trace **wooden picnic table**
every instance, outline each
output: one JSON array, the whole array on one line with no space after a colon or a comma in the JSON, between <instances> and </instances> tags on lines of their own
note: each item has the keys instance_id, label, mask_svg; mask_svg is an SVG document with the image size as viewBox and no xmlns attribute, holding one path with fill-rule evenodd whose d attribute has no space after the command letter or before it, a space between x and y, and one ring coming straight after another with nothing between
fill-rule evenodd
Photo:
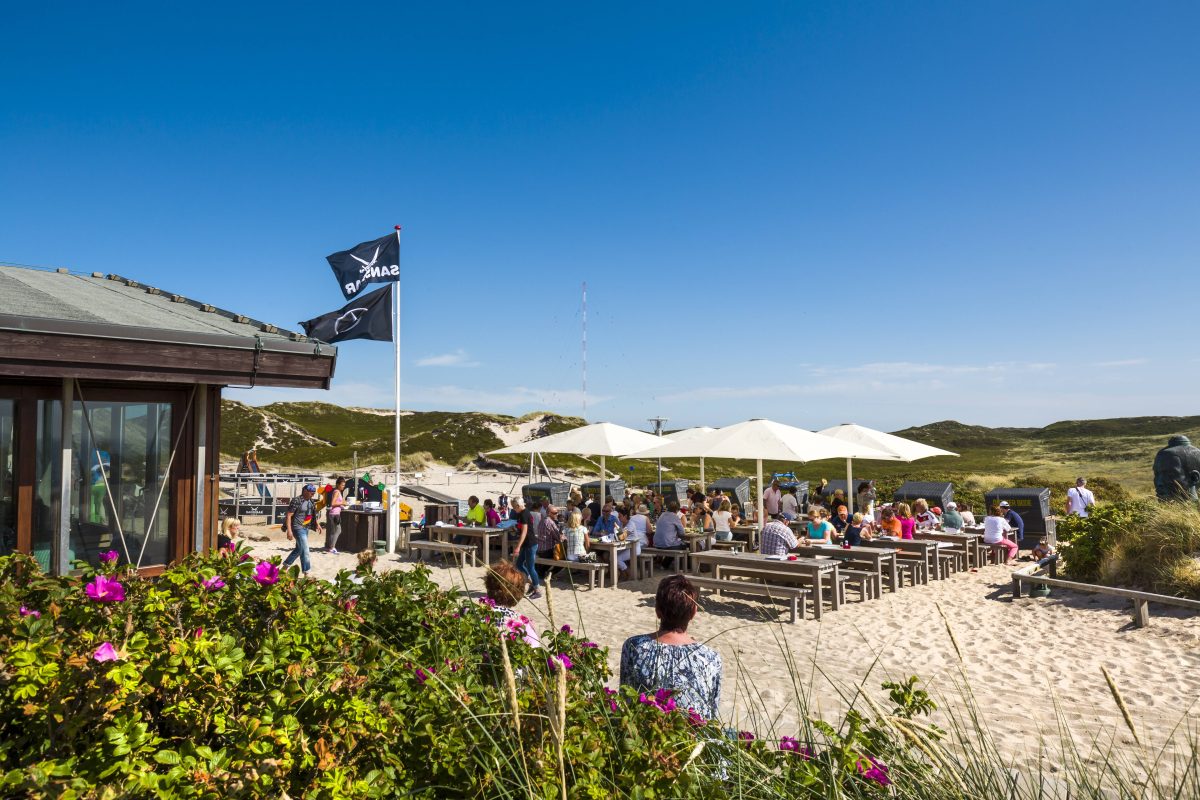
<instances>
[{"instance_id":1,"label":"wooden picnic table","mask_svg":"<svg viewBox=\"0 0 1200 800\"><path fill-rule=\"evenodd\" d=\"M898 551L916 553L923 558L925 565L924 583L931 579L937 580L941 577L937 562L937 553L939 549L952 547L952 544L929 539L881 539L877 538L872 540L863 540L861 544L868 547L881 548L893 548Z\"/></svg>"},{"instance_id":2,"label":"wooden picnic table","mask_svg":"<svg viewBox=\"0 0 1200 800\"><path fill-rule=\"evenodd\" d=\"M760 535L760 529L758 525L738 525L730 527L735 538L746 538L749 550L756 551L759 549Z\"/></svg>"},{"instance_id":3,"label":"wooden picnic table","mask_svg":"<svg viewBox=\"0 0 1200 800\"><path fill-rule=\"evenodd\" d=\"M433 525L428 527L434 539L447 542L452 541L453 537L462 536L474 540L481 550L481 560L485 567L490 565L490 552L493 539L499 539L499 545L503 555L505 544L505 534L510 529L500 528L478 527L466 526L462 527Z\"/></svg>"},{"instance_id":4,"label":"wooden picnic table","mask_svg":"<svg viewBox=\"0 0 1200 800\"><path fill-rule=\"evenodd\" d=\"M789 573L805 579L811 584L814 595L814 618L820 619L823 599L823 579L827 574L830 578L831 600L833 610L837 610L840 605L838 586L838 562L831 559L818 559L798 557L793 560L773 558L756 553L738 553L716 550L711 550L692 554L690 559L694 573L699 573L704 564L711 565L714 579L720 579L721 567L764 569L782 573Z\"/></svg>"},{"instance_id":5,"label":"wooden picnic table","mask_svg":"<svg viewBox=\"0 0 1200 800\"><path fill-rule=\"evenodd\" d=\"M605 553L609 568L609 587L616 587L619 578L618 559L617 554L622 551L631 550L633 542L626 540L620 540L607 542L596 539L591 539L591 549L595 552ZM631 552L631 566L634 573L637 569L637 564L633 562Z\"/></svg>"},{"instance_id":6,"label":"wooden picnic table","mask_svg":"<svg viewBox=\"0 0 1200 800\"><path fill-rule=\"evenodd\" d=\"M883 587L883 578L885 574L891 577L891 592L896 592L898 587L897 549L893 548L852 546L848 548L837 545L828 546L808 545L802 542L794 551L800 554L811 557L822 557L838 559L842 561L868 562L879 577L879 586Z\"/></svg>"},{"instance_id":7,"label":"wooden picnic table","mask_svg":"<svg viewBox=\"0 0 1200 800\"><path fill-rule=\"evenodd\" d=\"M712 545L715 540L715 532L686 531L681 537L689 546L690 552L697 552L713 548Z\"/></svg>"},{"instance_id":8,"label":"wooden picnic table","mask_svg":"<svg viewBox=\"0 0 1200 800\"><path fill-rule=\"evenodd\" d=\"M916 538L950 543L964 547L966 551L968 568L978 568L983 566L984 556L984 551L982 543L982 533L968 532L953 533L937 530L918 530L915 534Z\"/></svg>"}]
</instances>

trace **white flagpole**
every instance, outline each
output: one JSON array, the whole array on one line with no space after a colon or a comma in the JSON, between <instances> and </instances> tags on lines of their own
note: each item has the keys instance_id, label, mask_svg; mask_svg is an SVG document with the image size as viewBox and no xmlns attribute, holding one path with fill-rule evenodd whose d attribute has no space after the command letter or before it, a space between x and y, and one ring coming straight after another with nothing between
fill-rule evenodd
<instances>
[{"instance_id":1,"label":"white flagpole","mask_svg":"<svg viewBox=\"0 0 1200 800\"><path fill-rule=\"evenodd\" d=\"M395 415L394 438L395 476L389 503L387 539L388 554L396 553L396 544L399 539L400 494L401 424L401 378L400 305L401 295L399 274L393 285L393 325L395 389ZM397 241L397 264L399 269L400 255L401 226L396 224L395 229Z\"/></svg>"}]
</instances>

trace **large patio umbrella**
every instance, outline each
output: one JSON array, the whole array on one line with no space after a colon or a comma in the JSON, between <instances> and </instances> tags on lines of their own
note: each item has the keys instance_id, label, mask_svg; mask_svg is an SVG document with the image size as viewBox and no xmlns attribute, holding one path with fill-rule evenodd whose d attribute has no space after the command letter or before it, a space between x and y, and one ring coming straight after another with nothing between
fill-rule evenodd
<instances>
[{"instance_id":1,"label":"large patio umbrella","mask_svg":"<svg viewBox=\"0 0 1200 800\"><path fill-rule=\"evenodd\" d=\"M610 456L623 456L643 450L653 445L673 441L669 438L655 436L644 432L605 422L601 422L534 439L492 451L488 454L520 454L539 453L563 454L600 457L600 500L602 504L606 496L606 458Z\"/></svg>"},{"instance_id":2,"label":"large patio umbrella","mask_svg":"<svg viewBox=\"0 0 1200 800\"><path fill-rule=\"evenodd\" d=\"M761 525L764 514L762 460L775 460L801 463L832 458L865 458L885 460L898 460L895 456L868 446L836 439L784 424L762 419L752 419L683 441L666 444L636 453L636 457L693 457L743 459L754 459L757 464L758 519Z\"/></svg>"},{"instance_id":3,"label":"large patio umbrella","mask_svg":"<svg viewBox=\"0 0 1200 800\"><path fill-rule=\"evenodd\" d=\"M699 426L674 432L669 435L669 440L673 442L687 441L712 432L717 429L707 426ZM705 460L702 456L699 460L700 466L700 478L701 490L706 492L705 473ZM658 480L662 482L662 477L660 473ZM660 440L657 444L663 444Z\"/></svg>"},{"instance_id":4,"label":"large patio umbrella","mask_svg":"<svg viewBox=\"0 0 1200 800\"><path fill-rule=\"evenodd\" d=\"M846 423L823 430L818 433L846 442L866 446L891 454L894 460L909 462L925 458L939 456L958 456L958 454L852 423ZM849 456L846 460L847 470L847 498L850 514L854 512L854 498L852 460Z\"/></svg>"}]
</instances>

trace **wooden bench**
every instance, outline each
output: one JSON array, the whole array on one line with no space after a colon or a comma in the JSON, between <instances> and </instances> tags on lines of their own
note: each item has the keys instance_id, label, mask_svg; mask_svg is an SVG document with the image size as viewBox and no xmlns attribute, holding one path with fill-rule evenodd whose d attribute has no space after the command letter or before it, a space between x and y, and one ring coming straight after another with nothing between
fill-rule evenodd
<instances>
[{"instance_id":1,"label":"wooden bench","mask_svg":"<svg viewBox=\"0 0 1200 800\"><path fill-rule=\"evenodd\" d=\"M467 557L469 556L473 567L476 563L476 547L472 545L458 544L433 540L413 540L409 542L408 551L411 557L412 551L426 551L454 554L458 559L461 567L465 567Z\"/></svg>"},{"instance_id":2,"label":"wooden bench","mask_svg":"<svg viewBox=\"0 0 1200 800\"><path fill-rule=\"evenodd\" d=\"M904 586L905 578L907 578L909 587L914 586L919 582L925 582L920 580L922 569L924 562L920 559L901 559L898 554L897 561L897 571L896 575L898 585L895 587L891 587L891 577L890 573L885 571L884 578L888 581L890 590L898 590Z\"/></svg>"},{"instance_id":3,"label":"wooden bench","mask_svg":"<svg viewBox=\"0 0 1200 800\"><path fill-rule=\"evenodd\" d=\"M960 553L948 552L947 549L939 549L936 555L936 561L939 577L939 579L948 579L952 572L957 573L958 571L960 557L965 560L965 550Z\"/></svg>"},{"instance_id":4,"label":"wooden bench","mask_svg":"<svg viewBox=\"0 0 1200 800\"><path fill-rule=\"evenodd\" d=\"M641 550L642 556L649 556L653 558L669 558L674 560L675 564L674 568L676 573L683 573L686 569L689 550L677 550L643 546Z\"/></svg>"},{"instance_id":5,"label":"wooden bench","mask_svg":"<svg viewBox=\"0 0 1200 800\"><path fill-rule=\"evenodd\" d=\"M845 603L845 594L844 587L848 584L856 587L859 593L860 602L879 597L881 593L881 583L879 573L870 571L851 569L841 567L838 572L841 595L841 601Z\"/></svg>"},{"instance_id":6,"label":"wooden bench","mask_svg":"<svg viewBox=\"0 0 1200 800\"><path fill-rule=\"evenodd\" d=\"M1055 577L1058 558L1058 554L1053 554L1038 562L1011 573L1014 599L1022 597L1022 583L1029 584L1064 588L1087 593L1101 594L1129 599L1133 606L1133 621L1136 627L1146 627L1149 623L1149 603L1153 602L1196 610L1200 610L1200 601L1135 590L1069 581ZM1037 570L1046 569L1047 575L1036 575Z\"/></svg>"},{"instance_id":7,"label":"wooden bench","mask_svg":"<svg viewBox=\"0 0 1200 800\"><path fill-rule=\"evenodd\" d=\"M765 568L722 565L721 572L722 576L739 576L761 581L773 587L795 587L804 588L811 593L811 580L809 576L791 572L778 571ZM839 569L839 578L837 582L832 581L833 571L823 573L821 579L824 585L828 577L828 593L824 593L824 598L830 605L831 610L837 610L844 595L843 584ZM813 610L814 619L820 619L822 610L815 602L814 597Z\"/></svg>"},{"instance_id":8,"label":"wooden bench","mask_svg":"<svg viewBox=\"0 0 1200 800\"><path fill-rule=\"evenodd\" d=\"M609 567L606 563L596 562L559 560L548 558L535 558L535 564L552 568L587 572L589 582L589 588L595 589L598 576L601 589L605 587L606 577ZM551 572L546 579L550 580L553 576Z\"/></svg>"},{"instance_id":9,"label":"wooden bench","mask_svg":"<svg viewBox=\"0 0 1200 800\"><path fill-rule=\"evenodd\" d=\"M898 569L909 572L914 585L919 582L923 585L929 584L929 566L926 557L919 553L902 551L897 553L897 561Z\"/></svg>"},{"instance_id":10,"label":"wooden bench","mask_svg":"<svg viewBox=\"0 0 1200 800\"><path fill-rule=\"evenodd\" d=\"M787 600L790 604L790 623L795 624L798 618L803 618L805 613L805 599L809 593L808 589L747 581L707 578L693 575L688 577L688 581L699 588L719 593L730 592Z\"/></svg>"},{"instance_id":11,"label":"wooden bench","mask_svg":"<svg viewBox=\"0 0 1200 800\"><path fill-rule=\"evenodd\" d=\"M717 540L712 543L712 549L717 550L723 550L733 552L741 552L746 548L747 542L735 540L723 541Z\"/></svg>"}]
</instances>

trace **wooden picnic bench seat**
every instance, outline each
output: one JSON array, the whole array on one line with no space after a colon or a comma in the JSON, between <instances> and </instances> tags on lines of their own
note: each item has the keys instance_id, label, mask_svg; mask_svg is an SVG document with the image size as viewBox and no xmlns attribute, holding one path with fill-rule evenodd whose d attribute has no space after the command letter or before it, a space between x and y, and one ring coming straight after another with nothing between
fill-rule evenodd
<instances>
[{"instance_id":1,"label":"wooden picnic bench seat","mask_svg":"<svg viewBox=\"0 0 1200 800\"><path fill-rule=\"evenodd\" d=\"M724 541L717 540L712 543L712 549L717 550L723 550L733 552L743 552L747 545L745 541L734 540Z\"/></svg>"},{"instance_id":2,"label":"wooden picnic bench seat","mask_svg":"<svg viewBox=\"0 0 1200 800\"><path fill-rule=\"evenodd\" d=\"M669 558L674 560L675 564L675 572L680 573L684 572L687 566L688 550L664 549L660 548L643 546L641 549L641 555L653 558Z\"/></svg>"},{"instance_id":3,"label":"wooden picnic bench seat","mask_svg":"<svg viewBox=\"0 0 1200 800\"><path fill-rule=\"evenodd\" d=\"M806 588L736 580L718 579L693 575L688 578L689 582L699 588L720 593L724 591L785 600L790 603L790 623L795 624L798 618L803 618L805 613L805 599L810 592Z\"/></svg>"},{"instance_id":4,"label":"wooden picnic bench seat","mask_svg":"<svg viewBox=\"0 0 1200 800\"><path fill-rule=\"evenodd\" d=\"M879 597L882 590L880 577L877 572L840 567L838 571L839 583L839 589L842 593L841 600L845 603L845 593L844 588L847 584L855 586L859 592L860 602Z\"/></svg>"},{"instance_id":5,"label":"wooden picnic bench seat","mask_svg":"<svg viewBox=\"0 0 1200 800\"><path fill-rule=\"evenodd\" d=\"M598 576L600 588L605 588L606 576L609 568L607 564L598 562L560 560L549 558L535 558L535 564L555 569L561 569L587 572L589 583L589 588L595 589ZM553 574L547 576L548 581Z\"/></svg>"},{"instance_id":6,"label":"wooden picnic bench seat","mask_svg":"<svg viewBox=\"0 0 1200 800\"><path fill-rule=\"evenodd\" d=\"M936 563L938 570L940 579L948 579L952 571L956 574L959 570L960 557L965 563L965 550L958 552L954 552L949 548L939 548L936 554Z\"/></svg>"},{"instance_id":7,"label":"wooden picnic bench seat","mask_svg":"<svg viewBox=\"0 0 1200 800\"><path fill-rule=\"evenodd\" d=\"M468 555L474 567L476 563L476 549L475 545L459 544L434 540L410 540L408 547L410 557L414 550L418 552L424 551L439 552L444 555L448 553L456 556L461 566L465 568Z\"/></svg>"},{"instance_id":8,"label":"wooden picnic bench seat","mask_svg":"<svg viewBox=\"0 0 1200 800\"><path fill-rule=\"evenodd\" d=\"M883 578L889 582L889 588L896 590L903 588L906 577L910 587L915 586L919 583L927 583L927 579L924 577L925 563L917 554L912 554L916 558L904 558L897 554L897 579L898 585L890 588L891 574L886 571Z\"/></svg>"},{"instance_id":9,"label":"wooden picnic bench seat","mask_svg":"<svg viewBox=\"0 0 1200 800\"><path fill-rule=\"evenodd\" d=\"M721 565L721 576L738 576L759 580L772 586L810 587L812 582L808 575L749 566L739 566ZM831 610L837 610L844 595L840 573L837 584L832 579L833 571L822 574L823 586L826 577L831 578L828 582L828 592L823 595L824 600L830 604ZM813 606L814 619L820 619L821 610L814 601Z\"/></svg>"}]
</instances>

